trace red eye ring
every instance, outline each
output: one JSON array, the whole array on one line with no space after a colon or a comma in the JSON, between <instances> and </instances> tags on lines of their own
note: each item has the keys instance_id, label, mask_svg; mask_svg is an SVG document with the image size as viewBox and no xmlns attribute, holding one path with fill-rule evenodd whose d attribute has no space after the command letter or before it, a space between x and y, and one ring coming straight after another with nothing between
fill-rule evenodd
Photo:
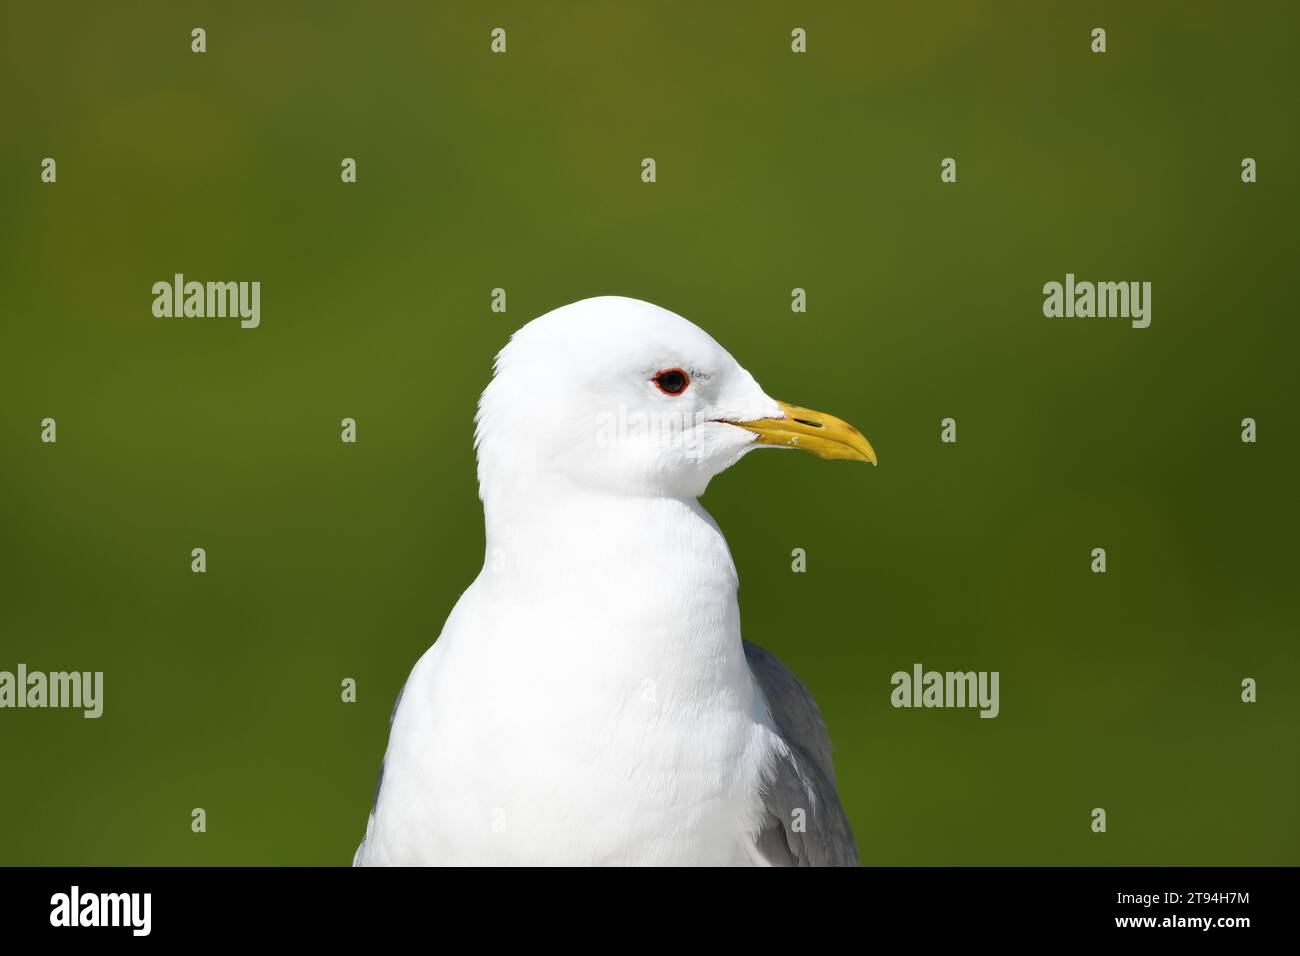
<instances>
[{"instance_id":1,"label":"red eye ring","mask_svg":"<svg viewBox=\"0 0 1300 956\"><path fill-rule=\"evenodd\" d=\"M658 371L651 380L662 393L672 396L676 396L682 394L690 384L690 376L683 368L669 368Z\"/></svg>"}]
</instances>

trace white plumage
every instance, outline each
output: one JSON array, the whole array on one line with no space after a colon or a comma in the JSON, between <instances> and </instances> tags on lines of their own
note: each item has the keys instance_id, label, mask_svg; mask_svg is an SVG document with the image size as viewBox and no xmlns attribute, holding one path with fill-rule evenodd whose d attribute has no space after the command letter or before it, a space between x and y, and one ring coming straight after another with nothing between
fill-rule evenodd
<instances>
[{"instance_id":1,"label":"white plumage","mask_svg":"<svg viewBox=\"0 0 1300 956\"><path fill-rule=\"evenodd\" d=\"M646 302L603 296L556 309L521 328L498 356L494 378L481 398L476 437L479 485L487 525L484 567L452 611L438 640L413 668L395 711L375 805L354 861L357 865L600 864L738 864L780 862L851 862L852 840L835 795L828 751L818 767L824 729L798 730L821 740L790 740L791 728L770 699L789 687L764 689L741 639L735 567L721 531L696 500L711 479L760 443L804 446L825 457L875 458L864 438L833 418L792 426L788 407L770 398L726 350L689 321ZM832 850L802 859L773 796L793 780ZM830 454L815 443L852 444L860 438L863 451Z\"/></svg>"}]
</instances>

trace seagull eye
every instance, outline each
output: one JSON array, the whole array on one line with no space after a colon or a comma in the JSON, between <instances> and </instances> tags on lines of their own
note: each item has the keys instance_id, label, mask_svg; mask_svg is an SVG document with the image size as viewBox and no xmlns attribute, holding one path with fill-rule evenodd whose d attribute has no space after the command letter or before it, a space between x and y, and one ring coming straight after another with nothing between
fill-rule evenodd
<instances>
[{"instance_id":1,"label":"seagull eye","mask_svg":"<svg viewBox=\"0 0 1300 956\"><path fill-rule=\"evenodd\" d=\"M690 382L689 375L681 368L672 368L658 371L651 381L664 393L670 395L678 395L685 391Z\"/></svg>"}]
</instances>

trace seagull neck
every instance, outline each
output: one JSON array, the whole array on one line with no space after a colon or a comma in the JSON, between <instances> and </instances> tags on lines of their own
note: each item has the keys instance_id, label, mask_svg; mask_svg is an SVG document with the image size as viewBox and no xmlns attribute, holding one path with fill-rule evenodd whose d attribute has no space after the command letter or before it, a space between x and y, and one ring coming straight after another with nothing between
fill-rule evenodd
<instances>
[{"instance_id":1,"label":"seagull neck","mask_svg":"<svg viewBox=\"0 0 1300 956\"><path fill-rule=\"evenodd\" d=\"M694 497L601 494L584 490L579 493L548 496L527 495L527 501L490 499L485 502L485 570L489 576L514 588L537 586L568 588L580 586L581 580L608 580L624 576L647 575L724 584L734 596L735 570L722 531Z\"/></svg>"},{"instance_id":2,"label":"seagull neck","mask_svg":"<svg viewBox=\"0 0 1300 956\"><path fill-rule=\"evenodd\" d=\"M511 659L526 659L537 673L559 668L556 681L571 682L573 661L581 661L615 696L652 673L662 683L672 678L690 698L725 692L746 700L753 690L742 647L736 571L724 536L695 498L584 495L559 501L531 496L527 507L512 508L493 501L487 508L487 548L484 569L475 583L473 605L480 620L479 640L508 646Z\"/></svg>"}]
</instances>

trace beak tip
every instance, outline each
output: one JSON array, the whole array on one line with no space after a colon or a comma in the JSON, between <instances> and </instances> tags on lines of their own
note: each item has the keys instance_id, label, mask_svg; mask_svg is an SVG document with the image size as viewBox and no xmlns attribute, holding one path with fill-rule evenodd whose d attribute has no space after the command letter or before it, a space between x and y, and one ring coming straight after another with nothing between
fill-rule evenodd
<instances>
[{"instance_id":1,"label":"beak tip","mask_svg":"<svg viewBox=\"0 0 1300 956\"><path fill-rule=\"evenodd\" d=\"M874 466L878 465L877 456L870 443L858 429L834 416L782 402L777 402L781 417L731 422L736 425L757 435L756 443L795 448L809 452L819 458L861 461L868 461Z\"/></svg>"}]
</instances>

